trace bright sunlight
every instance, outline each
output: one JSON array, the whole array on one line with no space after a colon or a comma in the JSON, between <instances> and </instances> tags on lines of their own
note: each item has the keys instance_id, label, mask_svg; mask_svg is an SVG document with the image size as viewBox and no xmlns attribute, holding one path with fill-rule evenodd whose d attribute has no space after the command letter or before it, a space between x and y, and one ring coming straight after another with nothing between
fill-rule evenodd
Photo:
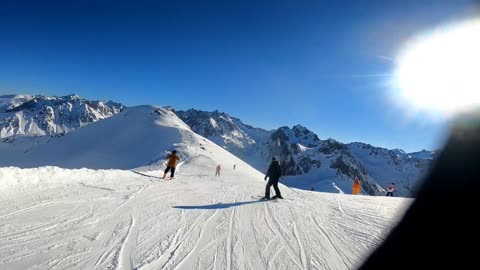
<instances>
[{"instance_id":1,"label":"bright sunlight","mask_svg":"<svg viewBox=\"0 0 480 270\"><path fill-rule=\"evenodd\" d=\"M394 80L394 86L397 99L402 105L417 111L422 111L439 116L449 116L480 105L480 19L436 29L409 42L397 59Z\"/></svg>"}]
</instances>

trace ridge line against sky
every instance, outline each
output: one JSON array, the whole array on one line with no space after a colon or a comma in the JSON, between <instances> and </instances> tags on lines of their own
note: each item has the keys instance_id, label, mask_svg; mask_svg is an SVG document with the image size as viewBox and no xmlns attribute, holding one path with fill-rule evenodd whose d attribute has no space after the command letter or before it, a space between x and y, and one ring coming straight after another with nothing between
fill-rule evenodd
<instances>
[{"instance_id":1,"label":"ridge line against sky","mask_svg":"<svg viewBox=\"0 0 480 270\"><path fill-rule=\"evenodd\" d=\"M321 138L333 138L344 143L358 141L391 149L400 148L408 152L438 148L448 126L448 121L417 114L406 104L399 108L392 99L389 84L398 50L415 35L442 24L478 16L480 10L477 2L472 0L438 1L302 1L125 1L20 1L5 1L0 9L0 60L0 93L27 93L59 96L74 93L86 99L109 99L129 106L144 104L171 106L178 110L193 108L208 111L219 110L234 116L251 125L269 129L300 124L315 132Z\"/></svg>"},{"instance_id":2,"label":"ridge line against sky","mask_svg":"<svg viewBox=\"0 0 480 270\"><path fill-rule=\"evenodd\" d=\"M377 147L385 148L390 150L399 149L406 151L407 153L411 153L423 151L433 151L438 149L426 149L425 148L413 151L407 151L403 148L395 148L379 145L377 145L367 141L351 140L353 141L342 141L341 139L330 137L318 137L323 140L333 139L340 142L344 144L357 143L362 143L371 145ZM253 125L250 123L245 121L241 118L228 112L224 111L216 110L217 111L221 113L225 113L231 117L238 119L244 124L257 128L263 129L269 131L274 131L282 127L286 126L293 129L293 126L298 125L302 126L308 129L317 135L319 133L307 126L302 125L301 123L297 123L292 125L281 125L276 127L266 128L261 126ZM128 106L124 103L109 99L87 98L81 96L79 98L89 100L111 101L121 104L128 107L134 107L147 105L148 106L171 107L176 110L181 110L185 111L191 109L211 113L215 110L209 111L197 108L178 109L174 107L169 105L147 104L136 104ZM41 96L53 96L60 97L72 95L80 95L73 93L63 95L37 94L22 93L18 92L10 95L20 95ZM8 93L0 93L0 96L5 95L9 95Z\"/></svg>"}]
</instances>

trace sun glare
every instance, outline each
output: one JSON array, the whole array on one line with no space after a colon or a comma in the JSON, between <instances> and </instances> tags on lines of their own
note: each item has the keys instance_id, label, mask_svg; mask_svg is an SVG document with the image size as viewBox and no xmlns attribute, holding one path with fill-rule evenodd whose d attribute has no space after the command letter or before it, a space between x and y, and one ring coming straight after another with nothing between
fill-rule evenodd
<instances>
[{"instance_id":1,"label":"sun glare","mask_svg":"<svg viewBox=\"0 0 480 270\"><path fill-rule=\"evenodd\" d=\"M459 24L453 25L440 28L409 41L396 60L396 68L394 78L394 88L397 99L402 105L417 111L422 111L437 115L448 116L480 105L480 19Z\"/></svg>"}]
</instances>

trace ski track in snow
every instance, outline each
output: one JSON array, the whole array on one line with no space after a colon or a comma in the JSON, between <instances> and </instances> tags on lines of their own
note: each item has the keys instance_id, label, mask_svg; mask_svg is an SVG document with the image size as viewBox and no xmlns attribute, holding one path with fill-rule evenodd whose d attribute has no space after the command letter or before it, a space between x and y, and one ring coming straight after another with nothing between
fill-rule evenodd
<instances>
[{"instance_id":1,"label":"ski track in snow","mask_svg":"<svg viewBox=\"0 0 480 270\"><path fill-rule=\"evenodd\" d=\"M378 246L403 212L410 201L400 199L304 192L295 193L281 185L282 193L288 200L262 202L250 198L263 190L265 184L261 174L223 169L221 177L215 177L213 173L204 171L204 167L214 168L214 162L207 159L192 159L177 170L177 179L164 181L148 175L160 175L162 168L147 173L103 174L101 179L70 176L68 184L62 181L42 185L22 186L21 190L7 189L0 192L0 269L217 269L353 269L374 247ZM61 174L51 176L61 178Z\"/></svg>"}]
</instances>

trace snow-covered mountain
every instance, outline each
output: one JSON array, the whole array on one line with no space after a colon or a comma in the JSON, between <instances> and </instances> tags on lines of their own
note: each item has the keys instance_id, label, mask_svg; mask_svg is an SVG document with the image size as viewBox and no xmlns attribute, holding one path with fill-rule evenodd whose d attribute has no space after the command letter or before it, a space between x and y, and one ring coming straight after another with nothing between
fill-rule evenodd
<instances>
[{"instance_id":1,"label":"snow-covered mountain","mask_svg":"<svg viewBox=\"0 0 480 270\"><path fill-rule=\"evenodd\" d=\"M160 144L157 139L165 136L164 131L159 131L153 124L168 120L189 134L197 133L203 137L194 143L196 153L207 148L199 141L208 139L260 171L265 171L271 158L276 156L280 161L286 177L282 181L292 187L321 191L350 193L353 179L358 178L362 183L362 193L371 195L382 194L388 184L395 182L399 189L397 195L412 196L418 185L419 180L428 167L433 156L432 152L425 151L409 154L399 149L390 150L361 143L344 144L332 139L322 140L315 134L303 126L283 127L269 131L247 125L239 119L218 111L208 112L191 109L187 111L175 111L171 108L164 109L148 106L135 107L132 111L115 102L88 101L73 95L64 97L20 96L9 95L0 97L0 120L1 134L4 138L0 144L1 151L0 166L10 166L31 167L55 165L67 168L131 168L148 165L158 161L172 146L185 144L183 135L175 136L175 140ZM36 136L11 136L24 134ZM164 120L159 120L154 117L160 117Z\"/></svg>"},{"instance_id":2,"label":"snow-covered mountain","mask_svg":"<svg viewBox=\"0 0 480 270\"><path fill-rule=\"evenodd\" d=\"M0 97L0 138L7 138L16 135L22 135L31 136L61 134L89 124L109 117L121 111L124 107L123 105L109 101L93 101L82 99L76 95L71 95L59 97L20 95L6 95Z\"/></svg>"},{"instance_id":3,"label":"snow-covered mountain","mask_svg":"<svg viewBox=\"0 0 480 270\"><path fill-rule=\"evenodd\" d=\"M268 153L264 153L264 149L262 146L273 133L260 128L256 128L245 124L237 118L232 117L225 113L216 111L210 112L192 109L185 111L175 111L176 114L196 133L209 139L248 163L258 169L263 170L265 166L265 161L268 157Z\"/></svg>"},{"instance_id":4,"label":"snow-covered mountain","mask_svg":"<svg viewBox=\"0 0 480 270\"><path fill-rule=\"evenodd\" d=\"M372 146L364 143L351 143L346 145L349 151L356 159L360 161L363 166L370 177L383 187L385 187L391 183L395 183L399 189L398 193L407 196L412 196L418 188L422 178L425 175L431 164L431 160L429 159L417 158L407 155L398 155L397 151Z\"/></svg>"},{"instance_id":5,"label":"snow-covered mountain","mask_svg":"<svg viewBox=\"0 0 480 270\"><path fill-rule=\"evenodd\" d=\"M92 123L84 127L62 135L12 138L7 138L0 143L0 166L11 166L31 168L42 166L57 166L65 168L114 169L129 169L161 164L167 152L173 149L177 149L183 159L202 153L208 156L214 156L220 152L229 153L223 162L226 167L234 164L247 170L255 170L240 160L212 142L196 134L171 111L164 109L146 105L126 108L119 113L106 119Z\"/></svg>"},{"instance_id":6,"label":"snow-covered mountain","mask_svg":"<svg viewBox=\"0 0 480 270\"><path fill-rule=\"evenodd\" d=\"M172 110L149 106L128 107L112 116L64 134L36 136L13 136L0 141L0 221L0 269L212 269L351 269L357 267L385 238L412 201L408 199L321 193L290 189L280 185L284 201L263 201L258 198L264 191L263 174L213 142L193 132ZM181 160L174 180L162 180L166 152L173 149L178 150ZM216 164L222 164L221 176L215 176ZM331 139L332 147L324 151L332 151L339 145ZM296 132L286 128L283 133ZM305 136L315 142L315 136ZM299 139L298 143L307 143Z\"/></svg>"},{"instance_id":7,"label":"snow-covered mountain","mask_svg":"<svg viewBox=\"0 0 480 270\"><path fill-rule=\"evenodd\" d=\"M386 186L393 182L398 186L398 194L404 196L412 196L416 189L422 176L429 167L430 159L424 155L408 154L399 149L390 150L361 143L344 144L332 139L320 140L318 136L303 126L297 125L291 128L287 127L282 127L276 130L268 131L242 123L239 119L218 111L208 112L191 109L187 111L179 111L175 113L197 133L210 139L259 170L264 172L272 156L280 159L286 178L283 183L299 188L333 192L350 192L353 181L357 177L362 183L363 193L372 195L383 193Z\"/></svg>"}]
</instances>

